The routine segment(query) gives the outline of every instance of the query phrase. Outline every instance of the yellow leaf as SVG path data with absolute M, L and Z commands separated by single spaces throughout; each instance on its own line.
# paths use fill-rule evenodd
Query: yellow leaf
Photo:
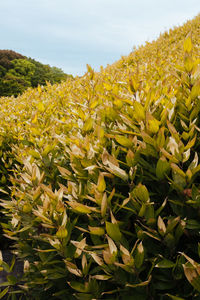
M 100 227 L 96 227 L 88 226 L 89 229 L 91 234 L 101 236 L 105 234 L 105 232 L 104 228 Z
M 133 144 L 131 140 L 121 135 L 116 135 L 118 136 L 115 136 L 116 141 L 121 145 L 125 147 L 129 147 L 128 148 L 132 147 Z
M 32 122 L 34 125 L 37 121 L 37 115 L 36 113 L 33 119 L 32 118 Z
M 184 42 L 184 50 L 185 52 L 190 53 L 192 49 L 192 42 L 190 37 L 188 37 Z
M 32 149 L 28 151 L 30 152 L 29 153 L 33 158 L 40 159 L 40 156 L 38 152 Z
M 153 120 L 149 120 L 148 122 L 148 126 L 149 124 L 148 128 L 151 133 L 157 133 L 159 130 L 160 121 L 159 121 L 155 119 Z
M 56 235 L 59 239 L 63 239 L 63 238 L 67 237 L 68 233 L 67 229 L 65 227 L 61 226 L 56 233 Z
M 99 175 L 98 181 L 97 188 L 99 192 L 104 192 L 104 191 L 106 188 L 106 184 L 104 178 L 104 176 L 101 172 Z
M 134 108 L 135 112 L 134 110 L 134 116 L 137 118 L 135 119 L 144 120 L 145 118 L 145 110 L 143 106 L 139 102 L 135 101 L 134 104 Z
M 45 108 L 43 102 L 39 102 L 38 107 L 39 112 L 41 112 L 41 113 L 45 111 Z
M 91 130 L 93 127 L 93 122 L 92 118 L 88 118 L 85 122 L 83 127 L 83 131 L 87 132 Z
M 28 213 L 32 211 L 32 207 L 31 204 L 27 203 L 28 204 L 24 204 L 22 209 L 24 213 Z
M 78 213 L 80 213 L 87 214 L 92 212 L 92 210 L 87 206 L 77 202 L 73 201 L 74 202 L 69 201 L 67 202 L 72 208 L 72 209 Z

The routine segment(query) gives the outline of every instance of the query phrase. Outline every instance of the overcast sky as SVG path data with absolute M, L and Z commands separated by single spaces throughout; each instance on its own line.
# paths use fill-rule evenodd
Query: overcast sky
M 105 66 L 112 63 L 117 60 L 123 55 L 129 54 L 134 47 L 142 44 L 146 41 L 151 41 L 160 35 L 158 34 L 165 31 L 174 26 L 182 25 L 186 21 L 200 13 L 200 0 L 0 0 L 0 49 L 10 49 L 37 60 L 43 63 L 62 68 L 66 73 L 70 73 L 74 75 L 82 75 L 86 70 L 86 63 L 90 64 L 94 69 L 98 71 L 101 65 Z

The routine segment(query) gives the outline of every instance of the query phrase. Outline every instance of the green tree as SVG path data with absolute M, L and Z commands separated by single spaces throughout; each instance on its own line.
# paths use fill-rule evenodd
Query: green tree
M 46 82 L 50 82 L 52 84 L 59 83 L 69 77 L 72 77 L 72 75 L 68 75 L 63 72 L 60 68 L 54 67 L 50 67 L 49 65 L 45 65 L 31 58 L 28 58 L 22 55 L 11 50 L 0 50 L 0 96 L 9 96 L 13 95 L 16 96 L 22 93 L 29 87 L 36 87 L 39 85 L 46 85 Z

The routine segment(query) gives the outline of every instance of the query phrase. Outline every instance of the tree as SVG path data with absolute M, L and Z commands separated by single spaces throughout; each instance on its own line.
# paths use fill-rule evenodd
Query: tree
M 28 58 L 22 55 L 11 50 L 0 50 L 0 96 L 9 96 L 13 95 L 16 96 L 22 93 L 29 87 L 36 87 L 39 85 L 46 85 L 46 82 L 50 82 L 51 84 L 58 83 L 70 76 L 71 77 L 73 75 L 67 75 L 60 69 L 56 67 L 50 67 L 49 65 L 45 65 L 31 58 Z

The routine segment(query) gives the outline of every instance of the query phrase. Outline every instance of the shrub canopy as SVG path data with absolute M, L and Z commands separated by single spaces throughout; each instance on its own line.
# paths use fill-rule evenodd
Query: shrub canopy
M 200 288 L 199 239 L 200 221 L 199 147 L 200 129 L 200 61 L 199 56 L 200 16 L 193 20 L 160 36 L 158 40 L 136 49 L 128 56 L 97 73 L 89 66 L 87 72 L 82 78 L 70 79 L 58 85 L 30 89 L 17 98 L 1 98 L 1 110 L 0 123 L 2 144 L 10 145 L 6 153 L 2 154 L 3 173 L 11 169 L 10 177 L 11 191 L 10 200 L 2 200 L 3 212 L 8 218 L 8 222 L 3 224 L 5 235 L 14 241 L 15 254 L 25 261 L 23 282 L 20 286 L 26 299 L 107 299 L 199 299 Z M 5 186 L 2 182 L 1 191 L 5 190 Z

